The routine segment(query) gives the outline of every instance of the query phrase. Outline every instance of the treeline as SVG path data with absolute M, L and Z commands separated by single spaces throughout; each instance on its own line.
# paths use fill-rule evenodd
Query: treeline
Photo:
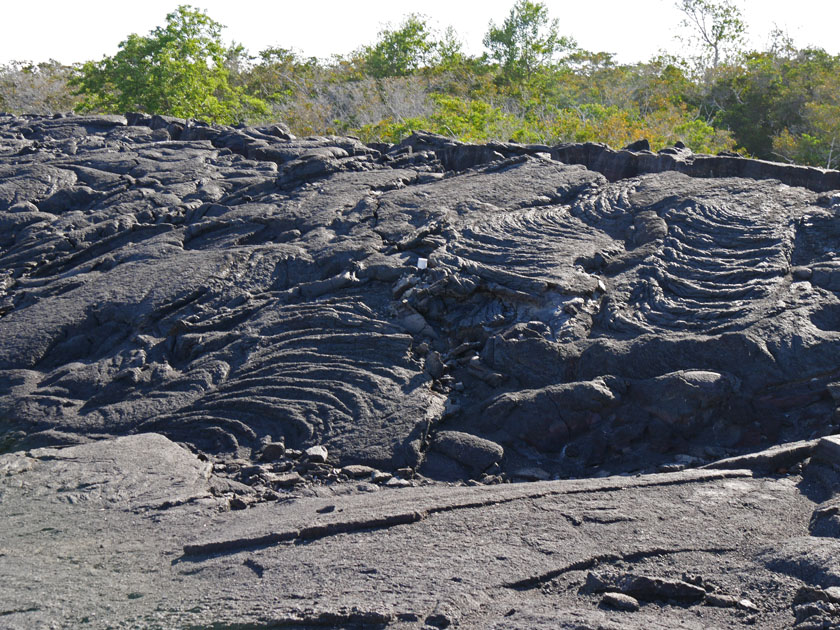
M 381 31 L 375 42 L 349 54 L 322 61 L 285 48 L 273 47 L 252 55 L 241 45 L 226 45 L 221 38 L 222 25 L 195 8 L 184 5 L 166 17 L 166 23 L 145 36 L 129 35 L 114 56 L 77 65 L 11 63 L 0 67 L 0 110 L 16 113 L 50 113 L 60 111 L 117 113 L 139 111 L 197 118 L 225 124 L 285 122 L 296 135 L 353 134 L 366 141 L 396 142 L 419 128 L 468 141 L 509 140 L 528 143 L 600 141 L 619 147 L 645 137 L 655 150 L 680 140 L 697 152 L 735 151 L 760 158 L 840 168 L 840 58 L 817 48 L 798 49 L 782 32 L 773 32 L 766 50 L 747 50 L 744 46 L 746 27 L 732 0 L 676 0 L 683 15 L 683 56 L 663 54 L 644 63 L 619 64 L 611 53 L 586 51 L 562 33 L 543 3 L 518 0 L 502 24 L 490 23 L 483 41 L 486 52 L 479 56 L 467 54 L 453 29 L 437 32 L 422 15 L 408 15 L 401 24 Z

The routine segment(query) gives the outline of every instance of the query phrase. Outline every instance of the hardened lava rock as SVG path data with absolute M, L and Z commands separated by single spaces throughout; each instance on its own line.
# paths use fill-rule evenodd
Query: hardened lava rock
M 208 453 L 257 458 L 263 444 L 283 442 L 291 452 L 323 444 L 333 465 L 418 470 L 430 478 L 459 479 L 538 468 L 550 477 L 654 468 L 665 463 L 697 464 L 780 443 L 834 433 L 840 377 L 840 192 L 840 173 L 725 156 L 698 156 L 681 147 L 659 151 L 614 151 L 601 145 L 468 145 L 420 132 L 397 145 L 366 145 L 352 137 L 295 138 L 282 126 L 234 128 L 139 114 L 123 116 L 0 117 L 0 427 L 5 450 L 69 444 L 151 431 Z

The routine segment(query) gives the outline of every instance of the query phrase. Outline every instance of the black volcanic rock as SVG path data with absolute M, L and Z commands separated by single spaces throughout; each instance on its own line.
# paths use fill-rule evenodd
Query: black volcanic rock
M 695 155 L 684 147 L 614 151 L 602 145 L 468 145 L 420 132 L 396 146 L 335 137 L 294 138 L 284 126 L 233 129 L 164 116 L 0 116 L 0 623 L 3 627 L 388 628 L 631 628 L 830 627 L 840 616 L 835 590 L 840 583 L 840 450 L 836 419 L 840 390 L 839 173 L 738 158 Z
M 468 145 L 421 132 L 394 146 L 334 137 L 294 138 L 283 127 L 237 129 L 134 113 L 125 117 L 0 117 L 0 416 L 7 436 L 22 430 L 27 447 L 153 431 L 210 453 L 257 457 L 268 435 L 299 451 L 322 443 L 339 466 L 361 464 L 392 471 L 420 466 L 437 431 L 453 431 L 501 445 L 509 471 L 536 463 L 551 474 L 577 474 L 586 467 L 607 465 L 612 470 L 648 469 L 678 456 L 703 461 L 833 432 L 835 406 L 829 387 L 840 378 L 840 256 L 835 251 L 840 227 L 840 173 L 733 158 L 694 155 L 685 148 L 637 152 L 594 145 Z

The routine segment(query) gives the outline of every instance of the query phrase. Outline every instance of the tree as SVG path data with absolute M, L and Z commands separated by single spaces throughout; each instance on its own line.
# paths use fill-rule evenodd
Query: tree
M 680 106 L 685 103 L 694 86 L 687 76 L 684 68 L 676 58 L 665 56 L 661 56 L 646 63 L 637 65 L 630 76 L 633 83 L 633 100 L 642 114 L 647 115 L 654 112 Z
M 716 78 L 709 91 L 709 100 L 715 103 L 714 121 L 716 126 L 731 129 L 741 147 L 745 148 L 750 155 L 764 159 L 773 159 L 772 136 L 785 125 L 780 121 L 788 117 L 780 114 L 780 110 L 785 108 L 786 92 L 783 77 L 784 68 L 780 66 L 778 59 L 771 54 L 754 52 L 747 55 L 742 65 Z
M 366 74 L 374 78 L 399 77 L 412 75 L 421 69 L 431 66 L 449 66 L 459 61 L 462 46 L 460 41 L 452 28 L 448 27 L 438 39 L 435 31 L 430 28 L 424 17 L 416 14 L 409 14 L 397 29 L 384 29 L 379 33 L 377 42 L 372 46 L 365 47 L 362 51 L 363 67 Z
M 693 33 L 687 40 L 699 44 L 704 51 L 701 60 L 703 66 L 716 69 L 727 54 L 739 49 L 743 45 L 746 32 L 746 27 L 738 7 L 730 0 L 677 0 L 676 6 L 684 15 L 681 25 Z
M 526 81 L 532 77 L 540 67 L 550 64 L 560 52 L 573 49 L 577 46 L 573 40 L 559 35 L 559 21 L 549 19 L 548 9 L 544 4 L 527 0 L 517 0 L 510 13 L 500 27 L 491 22 L 482 43 L 489 51 L 490 57 L 499 63 L 504 78 L 511 83 Z
M 236 73 L 237 80 L 244 85 L 248 93 L 270 102 L 285 103 L 297 94 L 308 94 L 309 84 L 320 68 L 316 58 L 302 58 L 295 50 L 279 47 L 269 47 L 259 53 L 258 62 Z
M 775 129 L 778 133 L 773 139 L 773 148 L 775 155 L 795 162 L 830 168 L 840 168 L 840 56 L 833 56 L 820 49 L 803 49 L 782 64 L 781 81 L 783 85 L 780 101 L 776 106 L 778 122 Z
M 415 14 L 409 14 L 397 30 L 385 29 L 380 32 L 378 42 L 364 50 L 366 73 L 375 78 L 406 76 L 413 73 L 429 60 L 434 49 L 430 29 L 423 18 Z
M 804 49 L 799 51 L 753 52 L 746 55 L 742 63 L 717 77 L 709 92 L 717 107 L 713 120 L 715 127 L 731 129 L 740 146 L 752 155 L 764 159 L 784 159 L 816 165 L 837 164 L 840 124 L 837 117 L 840 113 L 840 56 L 835 57 L 820 49 Z
M 212 20 L 207 14 L 188 5 L 182 5 L 166 16 L 166 24 L 153 30 L 146 36 L 131 34 L 120 45 L 116 55 L 83 64 L 73 83 L 82 99 L 81 110 L 118 113 L 137 110 L 149 113 L 164 114 L 187 118 L 201 118 L 220 123 L 240 122 L 249 117 L 267 113 L 268 109 L 263 100 L 245 95 L 243 90 L 230 87 L 227 61 L 229 54 L 221 39 L 222 25 Z
M 804 109 L 804 131 L 796 135 L 786 128 L 772 140 L 775 155 L 793 162 L 823 167 L 829 169 L 840 167 L 840 105 L 808 103 Z

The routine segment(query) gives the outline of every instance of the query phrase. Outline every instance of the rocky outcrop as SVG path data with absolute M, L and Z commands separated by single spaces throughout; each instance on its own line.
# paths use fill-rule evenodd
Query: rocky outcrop
M 600 145 L 468 145 L 419 132 L 398 145 L 366 145 L 354 138 L 294 138 L 283 125 L 238 129 L 158 116 L 0 117 L 0 623 L 3 627 L 584 628 L 834 627 L 840 619 L 838 401 L 840 397 L 840 218 L 839 173 L 724 156 L 695 156 L 681 146 L 653 153 L 641 142 L 619 152 Z
M 0 415 L 7 448 L 42 446 L 154 431 L 208 453 L 258 459 L 265 443 L 281 442 L 292 452 L 322 444 L 334 466 L 363 465 L 390 473 L 407 468 L 434 478 L 497 477 L 535 464 L 552 476 L 577 476 L 588 470 L 647 470 L 680 462 L 697 465 L 764 447 L 834 432 L 840 323 L 840 256 L 835 252 L 840 204 L 838 173 L 724 156 L 694 156 L 686 149 L 615 151 L 599 145 L 467 145 L 419 132 L 398 145 L 365 145 L 355 138 L 295 138 L 283 127 L 233 128 L 134 113 L 125 117 L 0 117 Z M 455 461 L 438 432 L 455 432 L 491 443 L 474 462 Z

